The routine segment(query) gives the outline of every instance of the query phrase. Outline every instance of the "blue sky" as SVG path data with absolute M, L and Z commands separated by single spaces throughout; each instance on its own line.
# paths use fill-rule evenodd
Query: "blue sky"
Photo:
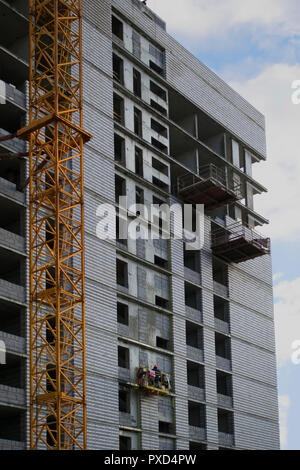
M 173 0 L 148 0 L 148 6 L 166 20 L 168 32 L 203 62 L 228 82 L 235 89 L 266 115 L 268 156 L 268 162 L 256 166 L 254 176 L 269 189 L 268 194 L 255 199 L 256 209 L 272 221 L 263 231 L 272 236 L 276 335 L 278 366 L 278 379 L 282 449 L 300 449 L 300 434 L 298 430 L 298 423 L 300 416 L 300 364 L 294 365 L 291 359 L 293 342 L 300 339 L 300 240 L 299 219 L 300 186 L 299 182 L 300 168 L 299 148 L 300 106 L 292 103 L 292 83 L 300 78 L 300 9 L 299 0 L 216 0 L 177 0 L 175 9 Z

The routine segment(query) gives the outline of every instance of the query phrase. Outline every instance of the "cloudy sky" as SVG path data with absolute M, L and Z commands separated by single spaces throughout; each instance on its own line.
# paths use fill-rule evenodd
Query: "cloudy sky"
M 262 112 L 266 115 L 267 129 L 268 161 L 258 165 L 253 176 L 270 189 L 267 195 L 257 197 L 256 209 L 272 221 L 264 231 L 272 236 L 276 332 L 278 363 L 279 397 L 281 425 L 281 444 L 283 449 L 300 449 L 300 435 L 298 428 L 300 413 L 299 391 L 300 387 L 300 349 L 300 232 L 299 228 L 300 172 L 299 140 L 300 136 L 300 104 L 293 103 L 292 95 L 296 91 L 291 87 L 296 80 L 300 81 L 300 11 L 299 0 L 185 0 L 148 0 L 148 6 L 167 21 L 168 32 L 172 35 L 204 63 L 211 68 Z

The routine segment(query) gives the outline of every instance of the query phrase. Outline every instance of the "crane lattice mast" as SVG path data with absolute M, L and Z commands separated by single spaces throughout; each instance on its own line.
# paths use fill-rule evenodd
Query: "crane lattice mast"
M 31 449 L 86 449 L 85 335 L 84 288 L 84 223 L 83 200 L 83 144 L 92 136 L 83 130 L 82 99 L 81 0 L 30 0 L 30 84 L 29 125 L 18 132 L 18 137 L 29 140 L 30 254 L 30 397 Z

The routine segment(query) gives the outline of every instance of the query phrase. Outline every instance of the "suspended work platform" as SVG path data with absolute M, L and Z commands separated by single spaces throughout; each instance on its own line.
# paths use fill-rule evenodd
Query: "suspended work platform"
M 221 227 L 212 231 L 212 243 L 211 245 L 213 254 L 229 262 L 238 263 L 271 253 L 270 244 L 270 239 L 266 238 L 247 226 L 240 223 L 234 223 L 225 228 Z
M 222 206 L 233 203 L 243 198 L 241 184 L 239 183 L 229 183 L 229 179 L 225 169 L 219 168 L 213 164 L 209 164 L 199 169 L 199 176 L 189 173 L 179 177 L 177 181 L 177 189 L 178 195 L 186 202 L 196 204 L 203 204 L 210 210 Z
M 144 392 L 148 394 L 165 395 L 169 395 L 170 391 L 170 378 L 169 374 L 159 371 L 155 371 L 146 367 L 138 367 L 137 370 L 137 382 L 140 389 Z

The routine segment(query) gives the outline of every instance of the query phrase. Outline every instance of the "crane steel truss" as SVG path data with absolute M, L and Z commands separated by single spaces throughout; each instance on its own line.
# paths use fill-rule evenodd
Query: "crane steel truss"
M 86 449 L 85 358 L 84 275 L 84 223 L 83 200 L 83 143 L 92 136 L 83 130 L 82 103 L 81 26 L 81 0 L 30 0 L 30 86 L 29 125 L 18 132 L 18 137 L 29 140 L 30 246 L 30 395 L 31 449 Z

